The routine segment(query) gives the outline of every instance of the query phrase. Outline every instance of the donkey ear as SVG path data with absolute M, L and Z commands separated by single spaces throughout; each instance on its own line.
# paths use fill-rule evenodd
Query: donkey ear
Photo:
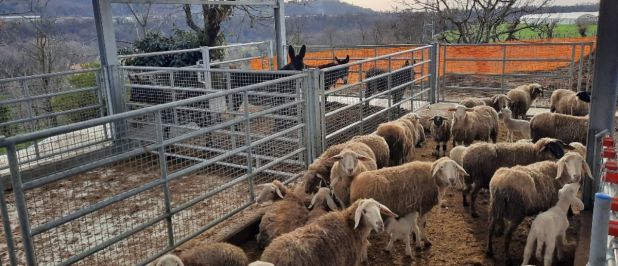
M 344 61 L 346 63 L 348 63 L 350 59 L 350 56 L 348 55 L 346 55 L 346 57 Z
M 303 45 L 301 48 L 299 53 L 298 56 L 299 59 L 303 59 L 305 57 L 306 49 L 306 45 Z
M 289 47 L 288 53 L 288 57 L 289 55 L 290 60 L 293 60 L 296 56 L 295 50 L 291 44 Z

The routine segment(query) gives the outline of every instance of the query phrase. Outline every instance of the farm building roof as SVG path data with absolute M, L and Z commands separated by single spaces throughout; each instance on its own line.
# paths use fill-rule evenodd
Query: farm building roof
M 525 15 L 521 17 L 522 21 L 527 23 L 550 22 L 556 21 L 559 24 L 575 24 L 578 19 L 585 19 L 592 23 L 596 23 L 598 19 L 598 12 L 570 12 L 568 13 L 553 13 L 533 14 Z

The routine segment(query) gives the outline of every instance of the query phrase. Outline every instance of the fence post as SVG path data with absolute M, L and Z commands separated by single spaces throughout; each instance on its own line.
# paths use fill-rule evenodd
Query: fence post
M 210 70 L 210 52 L 209 47 L 205 46 L 201 46 L 203 47 L 200 47 L 202 57 L 204 72 L 204 80 L 206 88 L 207 89 L 211 89 L 212 85 L 211 74 L 209 70 Z
M 254 184 L 253 165 L 252 151 L 251 144 L 252 141 L 250 133 L 250 125 L 249 112 L 248 103 L 249 105 L 248 98 L 248 92 L 246 89 L 243 93 L 243 105 L 245 106 L 244 111 L 243 121 L 245 132 L 245 146 L 247 147 L 246 154 L 247 166 L 248 182 L 250 202 L 255 199 L 255 193 L 253 188 Z
M 164 200 L 166 216 L 166 220 L 168 237 L 168 247 L 174 247 L 174 235 L 171 210 L 171 203 L 169 187 L 168 174 L 167 161 L 165 152 L 165 148 L 163 144 L 164 139 L 163 134 L 163 128 L 162 115 L 160 110 L 154 113 L 155 117 L 155 125 L 156 129 L 155 131 L 157 142 L 159 145 L 158 152 L 160 168 L 161 179 L 163 180 L 162 187 L 164 195 Z
M 109 99 L 108 104 L 108 111 L 109 115 L 121 113 L 125 111 L 125 107 L 123 97 L 123 92 L 124 84 L 123 84 L 120 72 L 121 71 L 118 65 L 108 65 L 103 67 L 104 83 L 105 91 Z M 127 129 L 126 120 L 121 121 L 117 121 L 113 122 L 112 133 L 115 140 L 119 140 L 123 138 L 123 134 L 127 134 Z
M 443 77 L 442 75 L 442 80 L 441 84 L 437 84 L 443 87 L 442 88 L 446 89 L 447 79 L 446 80 L 447 74 L 447 50 L 448 46 L 446 45 L 440 45 L 440 47 L 444 46 L 443 56 L 442 71 Z M 442 97 L 442 101 L 445 101 L 445 92 L 440 91 Z M 437 76 L 439 76 L 439 71 L 436 71 Z M 438 65 L 440 65 L 439 63 L 438 61 Z
M 7 248 L 9 260 L 11 266 L 17 266 L 17 261 L 15 253 L 15 245 L 11 228 L 9 214 L 6 200 L 4 192 L 5 189 L 3 183 L 4 181 L 0 180 L 0 215 L 2 218 L 3 228 L 5 236 L 7 243 Z M 0 265 L 2 265 L 1 261 Z
M 500 90 L 503 91 L 504 89 L 504 81 L 506 73 L 506 67 L 507 49 L 507 45 L 505 44 L 503 45 L 502 46 L 502 70 L 501 75 Z
M 274 44 L 272 40 L 269 40 L 268 43 L 269 47 L 268 48 L 269 66 L 269 70 L 274 70 Z
M 22 185 L 21 174 L 19 170 L 19 163 L 16 148 L 13 142 L 6 147 L 7 151 L 7 157 L 9 164 L 15 200 L 15 203 L 21 229 L 22 238 L 22 242 L 26 258 L 27 265 L 36 265 L 36 261 L 33 244 L 31 233 L 30 225 L 26 203 Z
M 306 132 L 307 136 L 307 148 L 310 149 L 309 154 L 308 164 L 312 163 L 317 156 L 322 153 L 325 147 L 325 140 L 326 132 L 324 126 L 325 123 L 323 113 L 325 102 L 325 98 L 321 96 L 323 94 L 320 77 L 322 73 L 319 69 L 313 69 L 308 71 L 307 81 L 303 89 L 305 94 L 306 106 L 307 106 L 305 118 L 307 122 L 306 124 L 307 128 Z
M 606 256 L 609 224 L 609 220 L 611 199 L 609 195 L 602 193 L 596 193 L 595 196 L 592 223 L 591 237 L 589 255 L 588 266 L 603 266 L 607 265 Z
M 438 50 L 439 48 L 438 43 L 431 43 L 430 56 L 430 78 L 430 102 L 433 104 L 438 102 L 438 77 L 439 79 L 438 70 L 438 66 L 439 54 Z
M 578 65 L 578 69 L 577 86 L 577 91 L 580 91 L 581 87 L 583 71 L 583 67 L 584 53 L 585 53 L 584 48 L 584 43 L 580 43 L 580 53 Z
M 387 74 L 388 72 L 387 79 L 387 97 L 388 95 L 387 102 L 387 106 L 388 110 L 387 112 L 389 122 L 390 120 L 394 120 L 393 117 L 393 109 L 392 111 L 394 92 L 393 94 L 392 87 L 392 56 L 388 56 L 388 63 Z
M 574 79 L 575 70 L 574 72 L 575 65 L 576 51 L 577 47 L 575 46 L 578 44 L 572 44 L 571 47 L 571 62 L 569 68 L 569 81 L 568 79 L 567 85 L 571 85 Z

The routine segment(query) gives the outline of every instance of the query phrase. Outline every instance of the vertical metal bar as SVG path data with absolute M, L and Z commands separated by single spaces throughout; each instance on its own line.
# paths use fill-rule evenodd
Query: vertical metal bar
M 249 200 L 252 201 L 255 199 L 254 184 L 253 165 L 253 161 L 252 156 L 253 150 L 250 146 L 251 142 L 249 114 L 248 108 L 244 108 L 244 117 L 245 139 L 245 146 L 249 147 L 246 151 L 247 169 L 247 174 L 249 175 L 248 180 L 248 184 L 250 197 Z M 243 104 L 248 107 L 248 91 L 245 90 L 243 93 Z
M 21 174 L 19 168 L 19 162 L 15 145 L 16 144 L 12 143 L 6 147 L 7 151 L 7 157 L 9 164 L 15 200 L 15 203 L 21 229 L 22 237 L 22 243 L 28 265 L 36 265 L 36 258 L 32 238 L 28 213 L 27 206 L 22 185 Z
M 437 63 L 439 56 L 438 48 L 438 44 L 433 42 L 430 52 L 431 59 L 430 64 L 430 77 L 430 81 L 431 93 L 430 100 L 432 104 L 437 102 L 437 85 L 438 81 L 437 68 L 438 68 Z
M 447 52 L 448 44 L 444 44 L 443 47 L 444 47 L 443 56 L 442 69 L 443 67 L 442 74 L 443 74 L 442 79 L 441 85 L 443 90 L 445 91 L 440 90 L 442 93 L 442 101 L 445 101 L 445 93 L 447 81 L 446 79 L 447 75 Z M 439 72 L 438 75 L 439 77 Z
M 33 107 L 34 103 L 32 99 L 30 99 L 26 102 L 27 108 L 27 113 L 29 121 L 30 127 L 30 131 L 28 132 L 32 132 L 36 131 L 36 121 L 33 119 L 34 115 L 34 109 Z M 25 81 L 21 81 L 21 86 L 24 90 L 24 93 L 27 98 L 31 98 L 30 88 Z M 39 148 L 38 143 L 37 141 L 34 141 L 35 154 L 35 158 L 38 159 L 40 158 L 40 152 Z M 52 127 L 54 126 L 56 125 L 52 125 Z
M 161 146 L 158 148 L 161 179 L 163 179 L 162 188 L 164 195 L 164 200 L 166 216 L 166 220 L 168 239 L 168 247 L 173 247 L 175 242 L 173 226 L 171 210 L 171 197 L 169 188 L 168 173 L 167 163 L 167 159 L 165 151 L 165 146 L 162 144 L 164 140 L 163 133 L 163 127 L 161 111 L 159 110 L 154 113 L 155 117 L 155 125 L 156 127 L 155 132 L 157 141 Z
M 576 52 L 576 44 L 571 44 L 571 60 L 569 68 L 569 79 L 567 83 L 567 85 L 573 84 L 572 83 L 574 79 L 574 72 Z
M 321 131 L 320 138 L 320 144 L 318 145 L 319 149 L 317 150 L 321 154 L 326 149 L 327 143 L 326 135 L 328 134 L 326 126 L 326 103 L 327 105 L 325 90 L 325 83 L 324 85 L 325 80 L 323 71 L 319 71 L 319 75 L 315 76 L 313 81 L 314 83 L 314 88 L 317 88 L 318 94 L 320 101 L 320 114 L 318 115 L 320 122 Z
M 597 46 L 596 50 L 597 54 L 595 61 L 592 92 L 591 99 L 593 103 L 590 107 L 590 118 L 587 141 L 588 145 L 594 144 L 594 138 L 596 133 L 606 129 L 613 133 L 614 125 L 614 119 L 616 108 L 616 99 L 618 87 L 618 76 L 616 73 L 618 58 L 618 50 L 614 48 L 618 40 L 618 31 L 612 28 L 614 25 L 618 25 L 618 7 L 613 0 L 601 0 L 600 3 L 598 25 Z M 584 184 L 583 199 L 585 204 L 589 208 L 592 202 L 593 189 L 597 187 L 600 181 L 597 175 L 592 185 L 587 179 Z M 597 154 L 594 154 L 592 149 L 588 149 L 586 158 L 589 165 L 597 163 L 596 158 Z
M 609 221 L 611 198 L 609 195 L 602 193 L 596 193 L 595 196 L 592 221 L 592 225 L 590 247 L 588 265 L 591 266 L 602 266 L 607 265 L 606 262 L 607 242 L 608 238 Z
M 286 65 L 287 60 L 286 51 L 285 53 L 286 38 L 285 15 L 284 0 L 277 0 L 277 5 L 274 9 L 275 31 L 276 47 L 277 55 L 277 59 L 278 69 Z
M 268 43 L 268 56 L 269 66 L 269 70 L 274 70 L 274 44 L 272 40 L 269 40 Z
M 578 65 L 577 87 L 577 91 L 580 91 L 581 89 L 583 70 L 584 50 L 584 43 L 580 43 L 580 53 Z
M 5 190 L 2 179 L 0 181 L 0 214 L 2 217 L 3 227 L 7 244 L 7 249 L 9 260 L 11 266 L 17 266 L 17 261 L 15 253 L 15 244 L 11 228 L 10 219 L 5 196 L 4 191 Z
M 177 94 L 176 90 L 173 89 L 175 86 L 174 72 L 170 72 L 169 76 L 170 82 L 171 94 L 172 98 L 172 102 L 176 102 L 177 100 Z M 175 125 L 180 125 L 178 118 L 178 114 L 177 109 L 175 106 L 172 111 L 173 111 L 173 121 Z
M 204 80 L 206 89 L 211 89 L 212 87 L 212 82 L 210 70 L 210 52 L 209 47 L 205 46 L 201 46 L 203 47 L 200 47 L 202 57 L 204 72 Z
M 369 101 L 366 102 L 366 103 L 363 103 L 365 92 L 362 88 L 359 92 L 359 99 L 360 119 L 360 124 L 359 122 L 360 130 L 360 134 L 363 134 L 364 132 L 364 123 L 363 118 L 364 108 L 365 104 L 368 106 L 369 106 Z M 362 64 L 359 65 L 359 70 L 358 74 L 359 78 L 359 82 L 363 81 L 362 80 Z
M 296 96 L 294 100 L 296 102 L 298 102 L 305 98 L 301 89 L 302 89 L 302 79 L 296 79 L 295 82 L 295 88 Z M 299 120 L 298 124 L 303 123 L 303 114 L 302 110 L 299 110 L 303 107 L 298 104 L 296 105 L 291 107 L 291 110 L 296 110 L 290 114 L 290 117 L 293 113 L 298 122 Z M 299 129 L 297 134 L 298 134 L 299 145 L 298 146 L 299 149 L 305 147 L 306 147 L 304 143 L 305 143 L 304 131 L 303 129 Z M 307 125 L 305 120 L 305 122 L 305 128 Z M 306 105 L 306 100 L 305 103 Z M 292 125 L 295 126 L 297 125 Z
M 226 88 L 228 91 L 232 89 L 231 80 L 231 75 L 230 71 L 225 73 L 226 77 Z M 228 110 L 234 110 L 234 94 L 230 94 L 228 98 Z M 238 139 L 237 141 L 238 136 L 234 133 L 231 137 L 232 147 L 234 149 L 238 147 Z M 240 131 L 238 125 L 234 124 L 231 128 L 233 132 Z M 248 109 L 248 106 L 245 106 L 244 109 Z M 230 118 L 235 120 L 235 117 Z
M 104 97 L 105 97 L 104 93 L 105 93 L 103 82 L 104 84 L 103 78 L 101 74 L 101 71 L 97 71 L 96 73 L 95 71 L 95 81 L 98 88 L 99 89 L 95 92 L 98 96 L 100 108 L 100 117 L 104 117 L 105 115 L 105 102 Z M 107 129 L 108 125 L 107 123 L 102 125 L 103 129 L 104 132 L 103 132 L 105 140 L 109 139 L 111 136 L 108 135 L 108 131 Z
M 588 58 L 587 67 L 587 86 L 586 90 L 589 91 L 593 90 L 592 89 L 592 79 L 593 63 L 592 65 L 593 58 L 597 57 L 596 56 L 596 53 L 594 47 L 594 43 L 589 43 L 588 45 L 590 50 Z
M 393 114 L 392 110 L 393 102 L 393 91 L 391 90 L 392 86 L 392 56 L 388 56 L 388 65 L 387 72 L 388 70 L 387 81 L 387 85 L 388 97 L 387 99 L 388 103 L 387 107 L 388 109 L 387 114 L 388 112 L 388 118 L 389 120 L 393 120 Z
M 307 167 L 313 162 L 315 155 L 313 154 L 315 145 L 314 140 L 314 136 L 317 135 L 316 132 L 315 116 L 316 112 L 316 101 L 315 101 L 317 92 L 314 88 L 312 82 L 314 75 L 319 75 L 319 70 L 314 69 L 312 70 L 307 70 L 304 72 L 308 74 L 303 80 L 302 85 L 302 89 L 305 107 L 302 111 L 302 117 L 305 125 L 303 129 L 304 135 L 299 144 L 302 145 L 304 144 L 306 148 L 305 166 Z
M 504 90 L 505 80 L 504 82 L 506 71 L 506 65 L 507 49 L 507 45 L 503 44 L 502 45 L 502 68 L 500 85 L 500 89 L 503 90 Z

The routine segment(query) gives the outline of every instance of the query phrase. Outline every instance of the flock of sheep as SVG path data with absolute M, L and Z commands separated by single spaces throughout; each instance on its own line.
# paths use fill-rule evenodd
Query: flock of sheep
M 493 236 L 504 233 L 504 257 L 510 262 L 509 245 L 514 231 L 525 217 L 536 216 L 526 242 L 523 265 L 527 265 L 533 252 L 543 265 L 551 265 L 555 251 L 560 260 L 569 222 L 567 216 L 570 210 L 583 209 L 583 203 L 577 197 L 580 184 L 585 176 L 591 177 L 590 169 L 584 160 L 589 94 L 562 90 L 553 91 L 551 99 L 551 112 L 538 114 L 529 121 L 524 120 L 526 113 L 537 97 L 543 93 L 543 87 L 537 83 L 517 87 L 506 94 L 487 98 L 466 99 L 448 112 L 453 115 L 435 116 L 426 120 L 414 113 L 407 114 L 397 120 L 380 124 L 372 134 L 355 137 L 344 143 L 331 146 L 307 168 L 303 176 L 303 182 L 291 188 L 278 181 L 260 185 L 261 191 L 256 200 L 258 204 L 272 202 L 260 223 L 257 238 L 259 247 L 264 250 L 259 261 L 251 263 L 240 248 L 225 243 L 218 243 L 195 247 L 177 256 L 167 254 L 156 263 L 163 266 L 176 265 L 358 265 L 367 260 L 368 237 L 372 231 L 385 231 L 391 238 L 384 250 L 392 250 L 395 241 L 403 240 L 406 255 L 412 256 L 412 238 L 416 249 L 428 248 L 432 245 L 425 229 L 429 212 L 444 201 L 443 196 L 447 188 L 451 187 L 462 190 L 464 207 L 468 205 L 471 217 L 478 217 L 475 202 L 480 189 L 489 189 L 491 196 L 489 210 L 487 256 L 493 256 Z M 433 162 L 415 161 L 415 149 L 425 142 L 425 127 L 437 143 L 435 155 L 439 158 Z M 508 142 L 497 143 L 499 112 L 508 131 Z M 451 140 L 453 147 L 447 157 L 447 145 Z M 520 141 L 513 142 L 515 133 L 519 135 Z

